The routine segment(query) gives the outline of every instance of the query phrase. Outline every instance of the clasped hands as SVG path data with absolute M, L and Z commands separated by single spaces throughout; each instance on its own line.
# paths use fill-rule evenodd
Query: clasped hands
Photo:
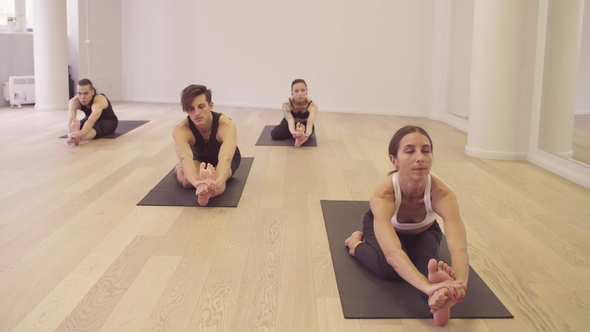
M 292 133 L 293 137 L 294 138 L 299 140 L 301 144 L 302 144 L 308 140 L 310 136 L 310 134 L 305 133 L 305 125 L 301 124 L 303 123 L 298 122 L 296 125 L 296 129 L 295 132 Z
M 431 284 L 428 290 L 427 294 L 431 297 L 436 292 L 441 289 L 445 288 L 449 291 L 448 295 L 452 298 L 453 302 L 451 306 L 461 302 L 466 295 L 467 290 L 467 286 L 463 282 L 459 280 L 448 280 L 438 283 Z M 440 309 L 444 303 L 429 303 L 430 307 L 435 310 Z
M 79 131 L 73 132 L 68 134 L 67 137 L 67 143 L 71 145 L 72 144 L 76 145 L 76 146 L 80 144 L 80 143 L 83 139 L 84 135 L 81 130 Z

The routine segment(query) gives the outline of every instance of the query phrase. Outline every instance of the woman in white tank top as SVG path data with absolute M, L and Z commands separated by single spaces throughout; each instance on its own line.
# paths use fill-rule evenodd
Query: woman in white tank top
M 383 279 L 403 279 L 423 293 L 438 325 L 446 325 L 450 316 L 450 308 L 461 300 L 466 294 L 469 268 L 465 228 L 459 212 L 458 204 L 454 192 L 442 181 L 430 173 L 433 157 L 433 144 L 427 132 L 418 126 L 405 126 L 396 132 L 390 142 L 389 149 L 390 159 L 396 170 L 390 173 L 376 188 L 370 199 L 371 209 L 365 214 L 362 231 L 354 232 L 345 242 L 350 254 Z M 452 267 L 441 261 L 437 262 L 442 233 L 436 220 L 437 215 L 443 218 L 447 240 L 453 263 Z

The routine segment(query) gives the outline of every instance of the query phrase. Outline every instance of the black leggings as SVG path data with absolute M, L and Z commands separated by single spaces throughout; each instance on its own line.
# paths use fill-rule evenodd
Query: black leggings
M 436 220 L 429 228 L 419 234 L 411 235 L 397 233 L 403 249 L 417 269 L 425 276 L 428 277 L 428 263 L 430 259 L 435 258 L 438 262 L 439 256 L 439 249 L 442 238 L 442 232 Z M 401 278 L 393 268 L 387 261 L 384 254 L 381 249 L 376 238 L 373 227 L 374 217 L 370 209 L 365 215 L 363 221 L 363 231 L 364 241 L 355 248 L 355 257 L 370 270 L 383 279 L 390 280 L 395 280 Z
M 106 119 L 100 119 L 95 122 L 93 128 L 96 132 L 94 139 L 97 139 L 113 133 L 116 129 L 118 125 L 118 118 L 114 118 Z M 83 128 L 84 124 L 88 119 L 88 117 L 83 118 L 85 119 L 80 120 L 80 128 Z
M 241 153 L 238 147 L 237 146 L 232 159 L 230 168 L 232 172 L 230 178 L 232 178 L 236 172 L 241 162 Z M 203 156 L 199 156 L 196 152 L 193 145 L 192 150 L 193 148 L 193 160 L 212 164 L 216 168 L 218 163 L 217 154 L 216 156 L 212 158 L 208 158 Z
M 283 118 L 279 125 L 276 126 L 271 132 L 271 136 L 273 140 L 281 140 L 292 139 L 293 137 L 289 129 L 288 122 L 285 118 Z M 300 122 L 307 127 L 307 121 L 303 121 L 305 122 Z M 315 128 L 312 128 L 312 134 L 309 136 L 313 135 Z

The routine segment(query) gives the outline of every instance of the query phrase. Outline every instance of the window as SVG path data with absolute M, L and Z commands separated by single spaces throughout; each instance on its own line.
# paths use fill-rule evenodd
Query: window
M 7 17 L 11 17 L 18 16 L 17 22 L 19 22 L 22 24 L 26 24 L 27 31 L 32 31 L 33 25 L 33 0 L 0 0 L 0 31 L 6 31 L 7 27 Z
M 15 1 L 13 0 L 0 0 L 0 25 L 6 25 L 7 23 L 7 17 L 10 16 L 14 16 L 15 10 Z

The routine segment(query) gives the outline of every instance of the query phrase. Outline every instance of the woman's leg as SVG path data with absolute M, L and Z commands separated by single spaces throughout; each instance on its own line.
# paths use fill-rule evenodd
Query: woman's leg
M 374 217 L 370 209 L 365 215 L 363 221 L 363 230 L 362 232 L 363 242 L 351 244 L 355 247 L 351 249 L 351 254 L 357 258 L 360 262 L 382 279 L 393 280 L 400 278 L 396 271 L 388 263 L 378 243 L 374 233 L 373 222 Z
M 400 235 L 400 240 L 407 250 L 408 257 L 409 257 L 416 267 L 424 276 L 428 277 L 428 262 L 433 258 L 438 261 L 440 252 L 440 243 L 442 239 L 442 233 L 437 221 L 435 221 L 427 230 L 415 235 Z
M 288 121 L 284 118 L 283 118 L 279 125 L 276 126 L 271 132 L 271 136 L 273 140 L 285 140 L 291 138 L 293 138 L 293 136 L 289 130 Z

